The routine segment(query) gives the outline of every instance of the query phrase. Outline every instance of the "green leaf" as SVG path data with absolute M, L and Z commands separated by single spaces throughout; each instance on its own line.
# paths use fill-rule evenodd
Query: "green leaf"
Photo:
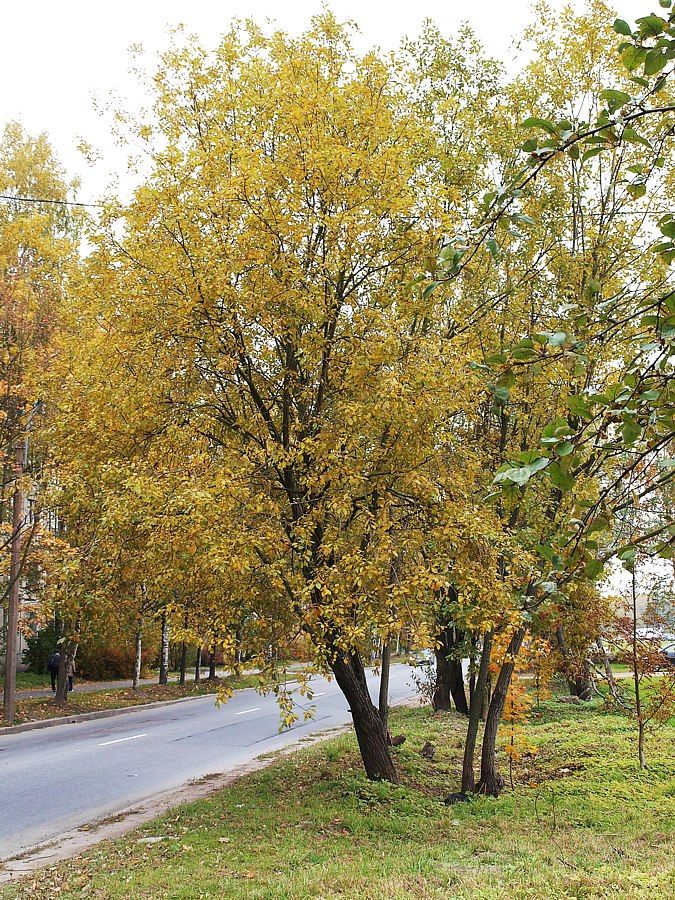
M 640 134 L 632 127 L 626 127 L 623 132 L 623 139 L 633 143 L 639 143 L 651 149 L 651 145 L 650 141 Z
M 574 445 L 569 441 L 564 441 L 557 445 L 555 449 L 557 456 L 562 457 L 568 456 L 570 454 L 574 451 Z
M 605 148 L 603 147 L 594 147 L 585 151 L 582 156 L 582 162 L 600 154 Z
M 497 243 L 494 238 L 488 239 L 486 244 L 489 251 L 491 255 L 494 260 L 498 260 L 500 255 L 499 247 Z
M 528 482 L 532 475 L 549 465 L 550 461 L 547 457 L 540 457 L 532 462 L 522 467 L 510 467 L 498 473 L 493 480 L 493 484 L 507 482 L 511 482 L 522 487 Z
M 642 63 L 646 56 L 648 51 L 644 48 L 637 46 L 630 45 L 624 49 L 621 55 L 623 63 L 629 71 L 633 71 Z
M 665 458 L 667 459 L 662 459 L 658 461 L 657 465 L 661 468 L 671 468 L 675 467 L 675 458 Z
M 656 74 L 662 70 L 668 60 L 667 52 L 664 48 L 656 47 L 649 51 L 646 55 L 644 65 L 644 69 L 645 75 L 652 75 Z
M 675 215 L 669 214 L 661 218 L 658 223 L 660 231 L 668 238 L 675 239 Z
M 588 400 L 584 397 L 580 395 L 573 395 L 568 398 L 568 407 L 572 415 L 588 420 L 592 419 L 592 412 Z
M 535 117 L 528 117 L 521 125 L 521 127 L 528 128 L 537 128 L 542 129 L 552 135 L 557 136 L 557 129 L 551 121 Z
M 512 388 L 516 384 L 517 380 L 516 374 L 512 371 L 507 371 L 500 375 L 498 381 L 498 385 L 501 387 Z
M 537 358 L 537 354 L 534 350 L 529 348 L 518 347 L 513 350 L 511 354 L 514 359 L 521 361 L 526 361 L 531 360 Z
M 546 470 L 552 484 L 564 492 L 570 491 L 574 486 L 575 478 L 569 473 L 564 471 L 558 463 L 552 463 Z
M 624 105 L 630 102 L 632 99 L 631 95 L 623 91 L 608 89 L 600 92 L 599 98 L 610 101 L 615 104 Z
M 627 419 L 621 426 L 621 431 L 624 444 L 632 446 L 641 434 L 641 429 L 637 423 L 631 419 Z
M 545 468 L 549 465 L 550 461 L 549 457 L 539 457 L 525 467 L 531 471 L 531 475 Z
M 609 526 L 609 521 L 604 517 L 600 516 L 593 519 L 588 526 L 587 533 L 590 534 L 597 531 L 602 531 L 606 530 Z
M 645 182 L 635 182 L 627 185 L 627 191 L 632 199 L 638 199 L 645 195 L 647 190 Z
M 548 342 L 550 346 L 555 347 L 560 347 L 564 344 L 567 339 L 567 332 L 559 331 L 551 335 Z
M 618 34 L 629 37 L 632 36 L 632 32 L 630 26 L 625 20 L 617 18 L 613 25 L 613 30 Z
M 650 15 L 636 19 L 636 23 L 639 27 L 641 35 L 645 37 L 656 37 L 662 33 L 667 23 L 660 17 L 652 14 L 651 14 Z
M 486 364 L 491 366 L 498 365 L 502 365 L 507 362 L 508 354 L 504 353 L 494 353 L 486 358 L 485 361 Z
M 603 570 L 603 563 L 597 559 L 593 559 L 585 566 L 584 573 L 585 577 L 591 580 L 596 580 Z
M 422 299 L 428 299 L 431 295 L 442 282 L 438 281 L 433 281 L 425 287 L 422 293 Z

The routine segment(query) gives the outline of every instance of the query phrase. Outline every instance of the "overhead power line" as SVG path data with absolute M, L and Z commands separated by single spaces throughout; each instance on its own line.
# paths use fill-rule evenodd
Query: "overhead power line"
M 46 204 L 62 205 L 78 207 L 88 207 L 103 208 L 103 204 L 82 202 L 70 201 L 53 199 L 28 197 L 0 194 L 0 200 L 11 202 L 20 202 Z
M 27 197 L 11 195 L 0 194 L 0 201 L 60 205 L 103 209 L 105 204 L 97 203 L 71 201 L 43 198 Z M 580 217 L 601 218 L 607 216 L 608 219 L 618 215 L 632 215 L 637 216 L 656 215 L 663 216 L 671 213 L 672 209 L 663 209 L 648 208 L 644 209 L 624 210 L 615 210 L 609 213 L 599 212 L 591 210 L 583 210 L 579 215 Z M 561 213 L 560 218 L 574 218 L 572 213 Z

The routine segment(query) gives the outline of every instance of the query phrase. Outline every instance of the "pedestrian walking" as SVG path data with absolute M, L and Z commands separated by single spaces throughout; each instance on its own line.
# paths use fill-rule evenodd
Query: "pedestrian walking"
M 77 672 L 74 658 L 70 658 L 68 662 L 67 671 L 68 689 L 67 687 L 68 692 L 73 692 L 73 679 Z
M 60 663 L 60 652 L 56 649 L 49 659 L 47 666 L 47 671 L 49 672 L 51 679 L 51 688 L 53 692 L 56 692 L 56 688 Z

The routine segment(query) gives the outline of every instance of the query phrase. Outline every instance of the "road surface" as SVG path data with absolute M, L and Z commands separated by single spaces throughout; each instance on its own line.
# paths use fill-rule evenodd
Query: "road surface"
M 346 702 L 335 682 L 314 678 L 314 700 L 298 699 L 304 706 L 316 706 L 315 720 L 305 723 L 301 719 L 294 727 L 279 734 L 279 711 L 273 696 L 261 696 L 252 689 L 238 691 L 225 706 L 215 707 L 213 694 L 155 709 L 138 709 L 113 718 L 63 725 L 0 737 L 0 859 L 11 856 L 87 823 L 112 815 L 149 796 L 179 787 L 192 779 L 227 771 L 298 740 L 301 736 L 339 726 L 351 721 Z M 414 694 L 409 667 L 398 663 L 391 668 L 390 703 L 400 702 Z M 378 678 L 369 673 L 368 678 L 372 697 L 377 697 Z

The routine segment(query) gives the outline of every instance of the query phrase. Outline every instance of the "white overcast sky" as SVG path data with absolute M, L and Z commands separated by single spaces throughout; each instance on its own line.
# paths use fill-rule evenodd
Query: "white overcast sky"
M 206 46 L 213 46 L 231 18 L 250 16 L 262 23 L 269 19 L 291 31 L 301 30 L 321 7 L 321 0 L 114 0 L 105 3 L 75 0 L 0 0 L 0 126 L 12 119 L 20 120 L 31 133 L 46 131 L 58 155 L 70 173 L 81 176 L 80 200 L 97 199 L 115 179 L 123 191 L 131 184 L 124 158 L 115 148 L 108 121 L 94 110 L 93 99 L 105 100 L 112 91 L 123 98 L 125 108 L 132 109 L 143 101 L 137 83 L 129 75 L 129 46 L 141 43 L 150 57 L 167 45 L 169 28 L 183 23 L 188 31 L 197 34 Z M 513 57 L 512 40 L 533 16 L 531 0 L 404 0 L 333 0 L 328 4 L 338 17 L 357 21 L 365 43 L 393 48 L 403 35 L 414 36 L 425 18 L 432 19 L 450 36 L 462 21 L 470 21 L 489 52 L 505 61 Z M 629 21 L 658 7 L 658 0 L 616 0 L 617 13 Z M 95 147 L 101 155 L 100 162 L 91 169 L 76 149 L 80 137 Z M 552 6 L 562 5 L 562 0 L 551 0 Z

